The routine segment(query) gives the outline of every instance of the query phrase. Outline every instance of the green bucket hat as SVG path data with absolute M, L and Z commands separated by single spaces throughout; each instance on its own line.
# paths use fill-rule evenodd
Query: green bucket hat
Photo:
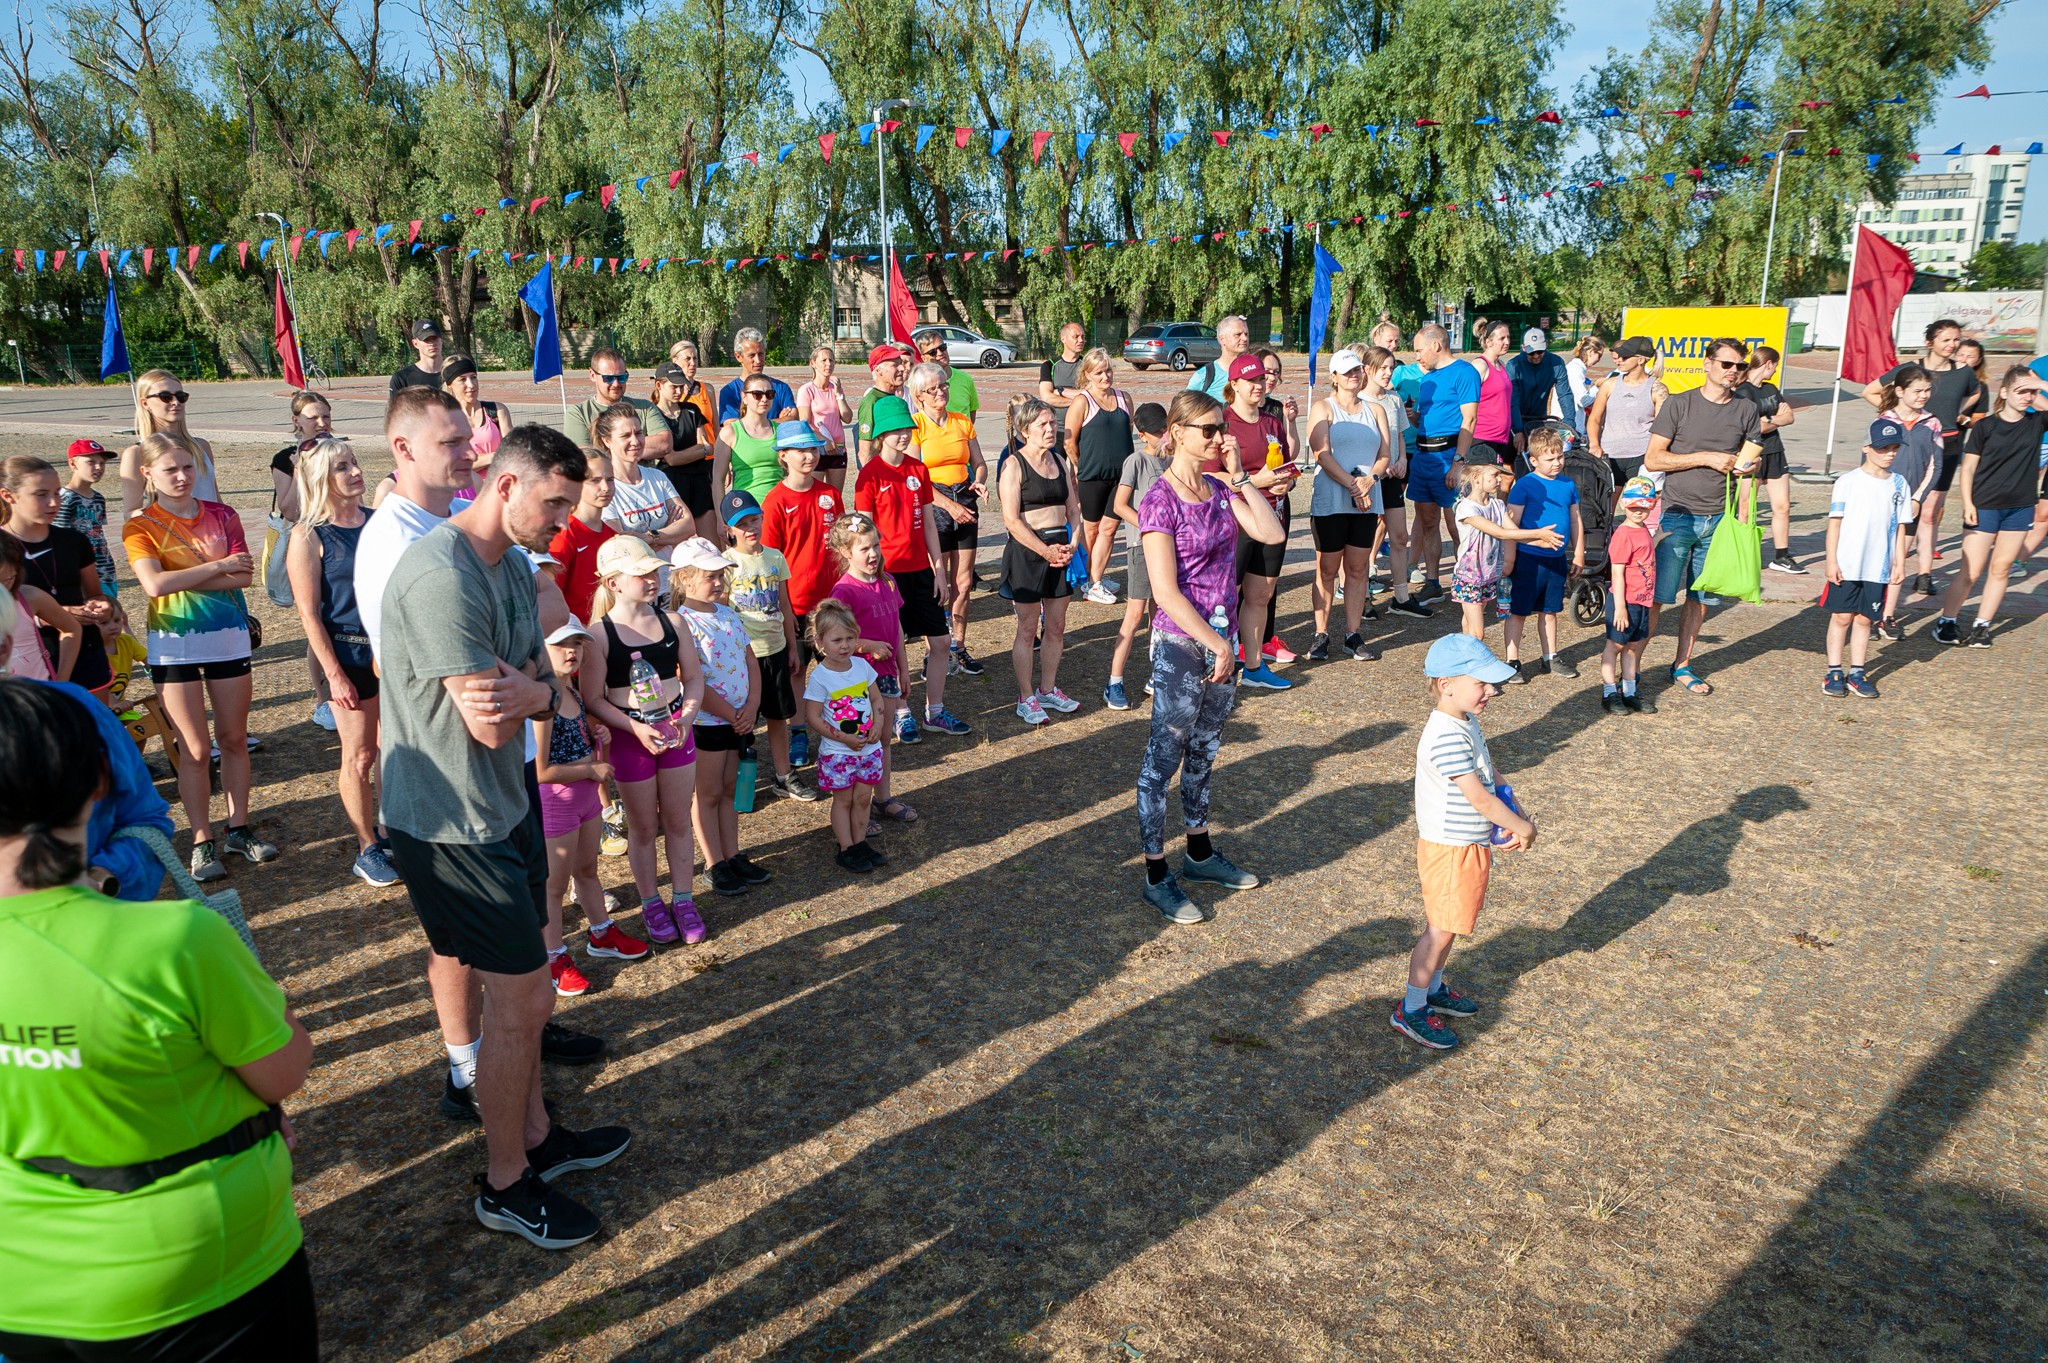
M 908 407 L 901 397 L 886 395 L 877 399 L 873 407 L 868 437 L 872 439 L 897 431 L 914 429 L 914 423 Z

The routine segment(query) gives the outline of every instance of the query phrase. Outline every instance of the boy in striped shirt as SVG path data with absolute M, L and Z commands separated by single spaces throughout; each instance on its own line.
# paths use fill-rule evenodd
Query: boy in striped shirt
M 1438 1015 L 1469 1017 L 1477 1012 L 1477 1004 L 1447 987 L 1442 970 L 1456 938 L 1473 932 L 1490 877 L 1492 832 L 1496 823 L 1513 835 L 1505 847 L 1524 851 L 1535 842 L 1536 827 L 1495 795 L 1496 774 L 1477 719 L 1497 685 L 1515 675 L 1515 667 L 1498 659 L 1480 639 L 1461 633 L 1439 638 L 1426 655 L 1425 672 L 1435 704 L 1418 744 L 1414 790 L 1418 833 L 1418 863 L 1427 925 L 1412 953 L 1404 1000 L 1389 1019 L 1395 1029 L 1429 1048 L 1450 1049 L 1459 1041 Z

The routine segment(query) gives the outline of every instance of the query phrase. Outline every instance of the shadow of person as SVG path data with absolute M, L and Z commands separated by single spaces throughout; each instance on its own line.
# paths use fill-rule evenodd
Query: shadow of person
M 1923 1358 L 1996 1360 L 2041 1357 L 2048 1337 L 2048 1295 L 2041 1289 L 2048 1258 L 2048 1223 L 1994 1186 L 1920 1177 L 1922 1169 L 2002 1082 L 2010 1082 L 2048 1016 L 2048 941 L 2042 942 L 1980 1002 L 1889 1102 L 1724 1292 L 1694 1320 L 1666 1363 L 1720 1363 L 1724 1360 Z

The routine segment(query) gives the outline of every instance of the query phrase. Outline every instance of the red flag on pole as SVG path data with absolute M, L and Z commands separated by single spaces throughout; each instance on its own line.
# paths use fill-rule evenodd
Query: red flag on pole
M 1888 372 L 1899 363 L 1892 336 L 1896 312 L 1916 273 L 1909 253 L 1880 235 L 1859 225 L 1851 278 L 1849 282 L 1840 375 L 1856 384 L 1867 384 Z
M 668 187 L 671 191 L 675 190 L 678 184 L 683 177 L 685 173 L 684 169 L 679 168 L 671 172 L 668 181 Z
M 273 337 L 280 360 L 283 379 L 294 389 L 303 389 L 305 385 L 303 366 L 295 334 L 294 319 L 287 296 L 282 271 L 275 275 Z
M 111 278 L 110 251 L 102 249 L 97 251 L 99 262 L 102 266 L 104 276 Z
M 887 304 L 891 336 L 894 341 L 908 345 L 913 341 L 913 332 L 918 322 L 917 309 L 900 268 L 893 258 L 884 262 L 889 274 L 887 289 Z

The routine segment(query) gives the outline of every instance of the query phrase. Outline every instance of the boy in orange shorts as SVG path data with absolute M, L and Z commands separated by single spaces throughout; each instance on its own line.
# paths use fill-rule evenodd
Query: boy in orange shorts
M 1457 937 L 1471 934 L 1485 897 L 1491 868 L 1491 837 L 1496 824 L 1512 834 L 1506 848 L 1523 851 L 1535 843 L 1535 825 L 1495 795 L 1497 776 L 1477 720 L 1497 686 L 1515 675 L 1515 667 L 1498 659 L 1481 639 L 1460 632 L 1439 638 L 1426 655 L 1425 672 L 1435 704 L 1418 744 L 1415 781 L 1418 863 L 1427 925 L 1412 953 L 1405 998 L 1389 1019 L 1395 1029 L 1427 1047 L 1450 1050 L 1459 1041 L 1438 1015 L 1470 1017 L 1479 1005 L 1446 986 L 1442 969 Z

